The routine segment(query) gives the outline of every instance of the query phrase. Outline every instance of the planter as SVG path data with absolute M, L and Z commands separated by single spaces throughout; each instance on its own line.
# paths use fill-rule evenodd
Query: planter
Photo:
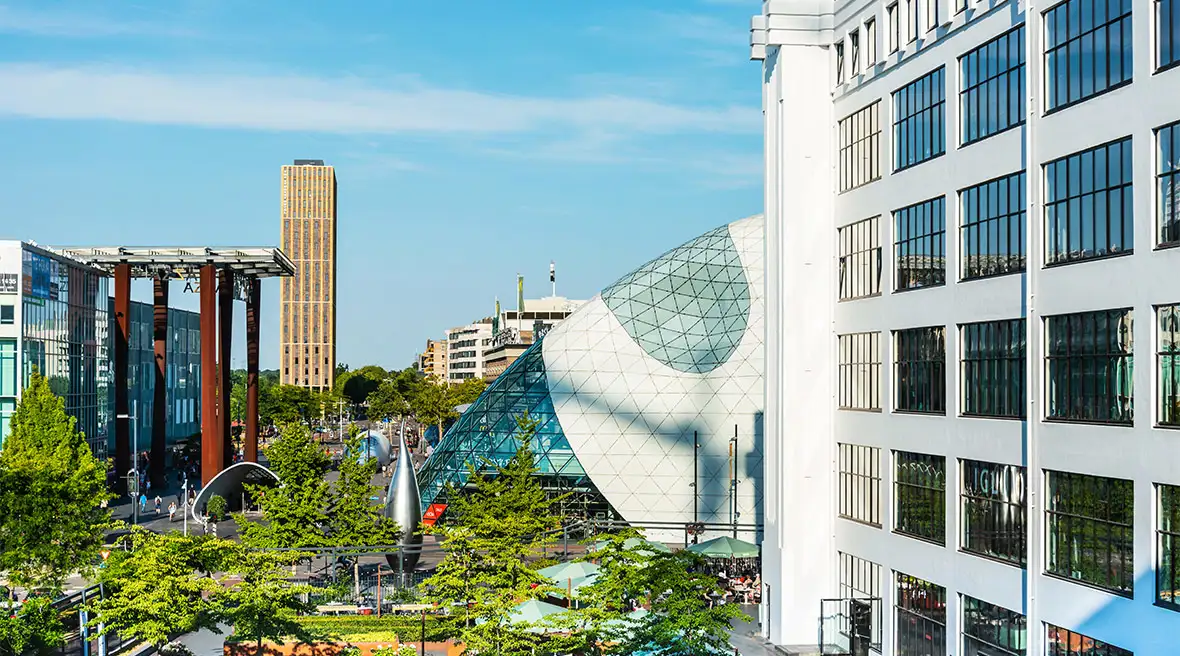
M 354 643 L 338 642 L 297 643 L 293 641 L 280 645 L 265 640 L 260 654 L 255 643 L 241 643 L 225 642 L 223 646 L 223 656 L 340 656 L 350 647 L 355 647 L 360 650 L 360 656 L 372 656 L 374 650 L 381 648 L 397 648 L 402 644 L 395 640 L 391 642 L 358 642 Z M 465 647 L 452 643 L 426 642 L 426 654 L 444 654 L 448 656 L 461 656 Z M 403 643 L 417 647 L 422 643 L 414 641 L 407 641 Z

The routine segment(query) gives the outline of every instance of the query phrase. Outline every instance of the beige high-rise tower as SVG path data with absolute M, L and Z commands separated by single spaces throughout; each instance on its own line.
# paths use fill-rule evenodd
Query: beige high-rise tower
M 336 363 L 336 180 L 333 166 L 325 166 L 323 160 L 295 160 L 293 165 L 283 165 L 281 171 L 281 248 L 297 266 L 295 277 L 282 279 L 281 308 L 280 381 L 284 384 L 298 385 L 316 390 L 327 390 L 333 386 Z

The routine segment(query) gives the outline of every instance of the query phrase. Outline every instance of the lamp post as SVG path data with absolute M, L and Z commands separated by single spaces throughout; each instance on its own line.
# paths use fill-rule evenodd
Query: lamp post
M 138 462 L 138 434 L 137 411 L 137 401 L 132 401 L 132 412 L 130 415 L 126 414 L 117 414 L 116 420 L 127 420 L 131 422 L 133 430 L 133 467 L 132 471 L 129 475 L 130 481 L 134 481 L 134 490 L 132 498 L 133 514 L 133 524 L 138 524 L 138 500 L 135 495 L 140 493 Z
M 182 484 L 183 496 L 182 507 L 181 509 L 183 517 L 183 531 L 184 536 L 188 536 L 188 502 L 189 488 L 187 478 L 187 473 L 185 473 Z
M 740 514 L 738 510 L 737 490 L 738 482 L 737 474 L 738 466 L 738 427 L 736 423 L 734 435 L 730 442 L 731 467 L 732 465 L 730 488 L 731 520 L 733 532 L 733 538 L 737 540 L 738 530 L 738 519 Z

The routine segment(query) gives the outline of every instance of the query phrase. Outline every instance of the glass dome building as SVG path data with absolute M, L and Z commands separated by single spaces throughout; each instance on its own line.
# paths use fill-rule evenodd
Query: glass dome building
M 745 538 L 757 538 L 752 527 L 762 523 L 763 297 L 763 218 L 756 215 L 712 230 L 655 258 L 615 282 L 547 334 L 498 377 L 447 432 L 419 473 L 423 506 L 446 501 L 447 485 L 462 490 L 468 478 L 468 464 L 484 469 L 486 461 L 505 463 L 517 450 L 516 418 L 525 414 L 540 422 L 532 447 L 546 487 L 556 492 L 570 492 L 565 513 L 623 520 L 652 532 L 683 535 L 684 523 L 738 523 Z

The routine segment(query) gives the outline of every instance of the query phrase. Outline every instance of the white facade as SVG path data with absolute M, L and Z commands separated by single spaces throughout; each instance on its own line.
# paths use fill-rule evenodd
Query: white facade
M 898 654 L 897 572 L 945 587 L 945 645 L 907 653 L 964 654 L 964 595 L 1026 616 L 1026 654 L 1052 654 L 1049 624 L 1140 654 L 1179 654 L 1180 612 L 1158 604 L 1155 577 L 1159 560 L 1157 485 L 1180 485 L 1180 435 L 1160 425 L 1156 306 L 1180 303 L 1175 271 L 1180 270 L 1180 250 L 1160 247 L 1156 210 L 1171 202 L 1157 191 L 1161 164 L 1154 130 L 1180 120 L 1180 71 L 1158 67 L 1159 20 L 1152 9 L 1161 4 L 1180 12 L 1180 3 L 1135 1 L 1125 22 L 1134 48 L 1129 82 L 1049 111 L 1046 75 L 1046 13 L 1074 1 L 941 0 L 767 0 L 752 23 L 752 57 L 763 61 L 766 152 L 767 280 L 766 506 L 764 633 L 774 644 L 816 644 L 822 600 L 847 596 L 839 553 L 880 565 L 875 582 L 883 602 L 879 622 L 882 654 Z M 1135 417 L 1128 425 L 1083 421 L 1047 421 L 1046 316 L 1128 308 L 1133 311 Z M 1133 592 L 1122 594 L 1048 573 L 1046 491 L 1048 471 L 1093 475 L 1133 482 Z M 1131 137 L 1133 240 L 1126 238 L 1107 256 L 1048 266 L 1054 229 L 1046 229 L 1045 163 L 1126 137 Z M 960 325 L 1023 318 L 1027 334 L 1025 419 L 966 416 Z M 963 459 L 1025 467 L 1027 558 L 1024 568 L 964 551 Z M 962 243 L 960 190 L 1025 170 L 1023 188 L 1025 272 L 963 280 L 966 252 Z M 959 58 L 1022 24 L 1024 123 L 964 145 L 960 93 L 967 85 Z M 945 457 L 945 537 L 941 545 L 897 532 L 895 467 L 898 451 Z M 945 413 L 900 412 L 895 330 L 937 326 L 945 329 Z M 899 291 L 898 240 L 905 241 L 892 212 L 944 195 L 945 251 L 926 255 L 926 262 L 945 266 L 945 284 Z M 905 126 L 906 106 L 894 107 L 894 93 L 942 66 L 944 73 L 936 83 L 945 97 L 941 127 L 919 124 L 927 137 L 941 131 L 945 153 L 909 166 L 896 167 L 895 121 Z M 840 517 L 838 444 L 879 447 L 878 526 Z M 879 333 L 880 350 L 876 379 L 879 410 L 840 410 L 839 335 Z M 838 229 L 878 216 L 880 294 L 840 301 L 841 247 Z M 879 100 L 877 148 L 842 152 L 840 121 Z M 873 168 L 864 182 L 848 185 L 841 162 Z M 900 34 L 897 52 L 891 52 L 894 10 Z M 843 52 L 843 71 L 837 71 L 837 44 Z M 1083 67 L 1074 73 L 1082 80 L 1094 71 Z
M 492 341 L 492 321 L 487 320 L 447 330 L 447 383 L 458 383 L 470 378 L 484 378 L 485 359 L 484 354 Z

